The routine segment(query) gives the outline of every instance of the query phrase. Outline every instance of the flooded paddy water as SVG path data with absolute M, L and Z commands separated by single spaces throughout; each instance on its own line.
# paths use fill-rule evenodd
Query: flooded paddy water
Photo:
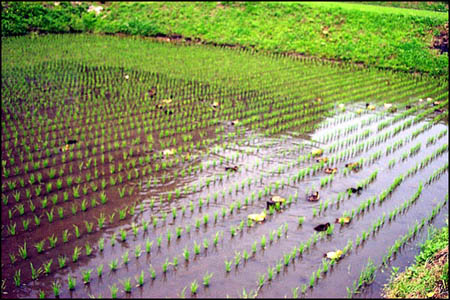
M 27 66 L 4 60 L 2 83 L 2 266 L 3 296 L 15 298 L 46 297 L 82 298 L 90 297 L 242 297 L 346 297 L 352 291 L 360 297 L 378 297 L 390 265 L 404 264 L 403 251 L 421 240 L 431 224 L 444 224 L 448 208 L 448 83 L 445 79 L 360 68 L 355 66 L 203 46 L 179 46 L 110 37 L 76 36 L 70 40 L 57 36 L 35 41 L 33 53 L 46 58 Z M 370 259 L 377 268 L 374 286 L 353 286 Z M 81 40 L 106 50 L 103 56 L 83 58 Z M 45 51 L 63 51 L 67 48 L 74 50 L 68 57 L 49 62 Z M 6 47 L 26 53 L 24 40 L 10 40 Z M 398 251 L 391 252 L 395 242 L 409 234 Z M 282 198 L 279 206 L 268 204 L 275 195 Z M 328 231 L 318 232 L 313 228 L 328 223 Z M 333 259 L 325 257 L 327 253 L 343 251 Z M 48 50 L 52 43 L 62 46 L 60 50 Z M 308 201 L 311 195 L 317 191 L 320 199 Z

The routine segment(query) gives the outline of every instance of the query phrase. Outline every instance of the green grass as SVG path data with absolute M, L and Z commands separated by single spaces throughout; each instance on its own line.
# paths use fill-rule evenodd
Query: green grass
M 398 268 L 395 268 L 390 281 L 384 288 L 384 296 L 390 298 L 436 298 L 448 297 L 448 258 L 445 263 L 437 261 L 432 257 L 441 250 L 447 247 L 448 254 L 448 222 L 447 225 L 439 230 L 433 228 L 429 233 L 429 237 L 421 247 L 421 252 L 415 257 L 415 264 L 407 268 L 404 272 L 397 274 Z
M 4 35 L 15 34 L 8 26 L 41 28 L 46 32 L 68 32 L 73 31 L 84 32 L 117 33 L 146 36 L 153 36 L 158 33 L 167 34 L 178 34 L 183 36 L 221 44 L 237 44 L 258 49 L 279 52 L 297 52 L 312 56 L 337 59 L 402 70 L 413 70 L 435 74 L 448 74 L 448 54 L 438 55 L 437 50 L 429 50 L 433 34 L 439 34 L 438 27 L 448 22 L 448 14 L 434 11 L 379 6 L 354 3 L 324 2 L 264 2 L 260 3 L 248 2 L 228 2 L 221 4 L 217 2 L 199 2 L 195 3 L 177 2 L 116 2 L 107 6 L 99 17 L 83 12 L 83 8 L 78 8 L 79 17 L 72 8 L 38 9 L 38 4 L 33 4 L 34 9 L 47 16 L 48 22 L 44 23 L 37 18 L 23 19 L 25 8 L 20 4 L 14 4 L 18 7 L 13 13 L 11 9 L 2 11 L 2 27 Z M 49 24 L 55 25 L 58 30 L 48 30 Z M 58 14 L 66 16 L 65 24 Z M 15 20 L 13 26 L 10 20 Z

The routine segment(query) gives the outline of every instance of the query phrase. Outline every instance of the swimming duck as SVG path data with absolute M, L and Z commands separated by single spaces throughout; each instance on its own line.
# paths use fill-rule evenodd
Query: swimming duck
M 348 224 L 351 220 L 351 218 L 349 217 L 343 217 L 339 218 L 336 218 L 335 223 L 339 223 Z
M 426 100 L 428 101 L 426 102 L 431 102 L 433 99 L 430 97 L 429 96 Z
M 238 170 L 238 166 L 233 166 L 231 167 L 225 167 L 225 171 L 230 171 L 237 172 Z
M 176 150 L 177 149 L 171 148 L 173 149 L 165 149 L 163 152 L 163 153 L 165 156 L 169 156 L 175 154 Z
M 438 108 L 433 111 L 440 113 L 444 112 L 444 109 L 442 108 Z
M 340 250 L 338 250 L 334 252 L 329 252 L 325 254 L 324 253 L 324 257 L 326 257 L 333 260 L 337 260 L 342 256 L 343 252 Z
M 67 144 L 70 144 L 68 145 L 73 144 L 77 143 L 77 140 L 68 140 Z
M 376 106 L 375 108 L 375 105 L 369 105 L 365 107 L 369 110 L 375 110 Z
M 252 214 L 248 215 L 248 219 L 249 219 L 256 222 L 261 222 L 265 220 L 266 216 L 266 212 L 265 210 L 263 211 L 259 214 Z
M 352 193 L 360 193 L 358 192 L 362 191 L 363 188 L 360 186 L 359 186 L 356 188 L 350 187 L 352 188 L 347 189 L 347 191 L 351 190 Z
M 384 108 L 387 109 L 391 108 L 393 105 L 392 103 L 384 103 Z
M 308 196 L 308 201 L 314 202 L 319 200 L 320 198 L 319 192 L 318 191 L 314 191 L 311 195 Z
M 233 125 L 234 126 L 239 124 L 239 120 L 237 118 L 235 121 L 234 119 L 231 123 L 231 125 Z
M 323 154 L 323 150 L 321 149 L 315 149 L 311 151 L 311 152 L 314 157 L 319 156 Z
M 316 162 L 322 162 L 326 163 L 328 160 L 328 158 L 327 157 L 324 157 L 316 159 Z
M 349 163 L 345 165 L 345 167 L 350 169 L 356 171 L 360 169 L 360 165 L 359 162 L 355 162 L 353 163 Z
M 390 107 L 388 111 L 392 113 L 395 113 L 397 111 L 397 107 L 396 106 L 392 106 L 391 109 Z
M 212 103 L 212 107 L 213 109 L 217 109 L 219 107 L 219 103 L 215 101 L 215 102 Z
M 268 210 L 271 206 L 275 206 L 276 208 L 276 204 L 279 203 L 279 205 L 280 205 L 286 202 L 286 199 L 283 198 L 279 196 L 274 196 L 272 197 L 271 198 L 271 199 L 267 201 L 267 208 Z
M 411 109 L 413 107 L 410 105 L 406 105 L 405 108 L 407 109 Z
M 152 87 L 148 92 L 149 93 L 149 97 L 151 98 L 155 96 L 156 94 L 156 87 Z
M 65 145 L 64 146 L 60 148 L 60 152 L 64 152 L 69 150 L 69 145 L 67 144 Z
M 315 227 L 314 226 L 314 230 L 319 231 L 326 231 L 330 225 L 330 224 L 328 221 L 326 224 L 322 224 L 318 225 Z
M 434 101 L 433 104 L 433 106 L 437 106 L 442 102 L 438 101 Z
M 360 114 L 364 111 L 362 109 L 358 109 L 356 112 L 358 114 Z
M 319 97 L 314 100 L 318 103 L 319 103 L 323 100 Z
M 337 172 L 337 168 L 333 168 L 327 167 L 328 168 L 324 168 L 326 169 L 324 170 L 326 174 L 335 174 Z

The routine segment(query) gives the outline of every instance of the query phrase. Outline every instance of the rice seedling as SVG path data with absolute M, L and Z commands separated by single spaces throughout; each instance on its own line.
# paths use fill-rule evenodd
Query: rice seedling
M 60 285 L 59 281 L 55 281 L 53 282 L 52 283 L 52 287 L 53 293 L 55 297 L 59 297 L 61 285 Z

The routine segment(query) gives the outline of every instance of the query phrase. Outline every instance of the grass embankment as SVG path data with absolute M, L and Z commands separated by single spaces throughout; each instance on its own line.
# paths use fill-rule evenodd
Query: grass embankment
M 416 256 L 416 260 L 415 264 L 407 268 L 404 272 L 394 276 L 386 286 L 384 292 L 384 297 L 389 298 L 448 298 L 448 240 L 449 236 L 448 225 L 439 230 L 435 229 L 433 230 L 428 240 L 422 245 L 420 254 Z
M 39 30 L 45 32 L 83 32 L 120 33 L 147 36 L 178 34 L 182 36 L 220 44 L 237 44 L 258 49 L 279 52 L 296 52 L 311 56 L 365 63 L 367 65 L 409 71 L 429 72 L 434 75 L 448 74 L 448 53 L 439 55 L 439 51 L 430 49 L 434 36 L 439 36 L 442 26 L 448 22 L 448 14 L 433 11 L 376 6 L 352 3 L 324 3 L 290 2 L 286 3 L 266 2 L 261 3 L 247 2 L 203 2 L 197 3 L 175 2 L 118 2 L 106 4 L 100 14 L 96 16 L 94 12 L 87 13 L 88 3 L 72 8 L 70 4 L 53 7 L 49 4 L 43 5 L 39 3 L 29 4 L 9 3 L 7 8 L 2 10 L 2 30 L 4 35 L 17 35 L 24 34 L 30 30 Z

